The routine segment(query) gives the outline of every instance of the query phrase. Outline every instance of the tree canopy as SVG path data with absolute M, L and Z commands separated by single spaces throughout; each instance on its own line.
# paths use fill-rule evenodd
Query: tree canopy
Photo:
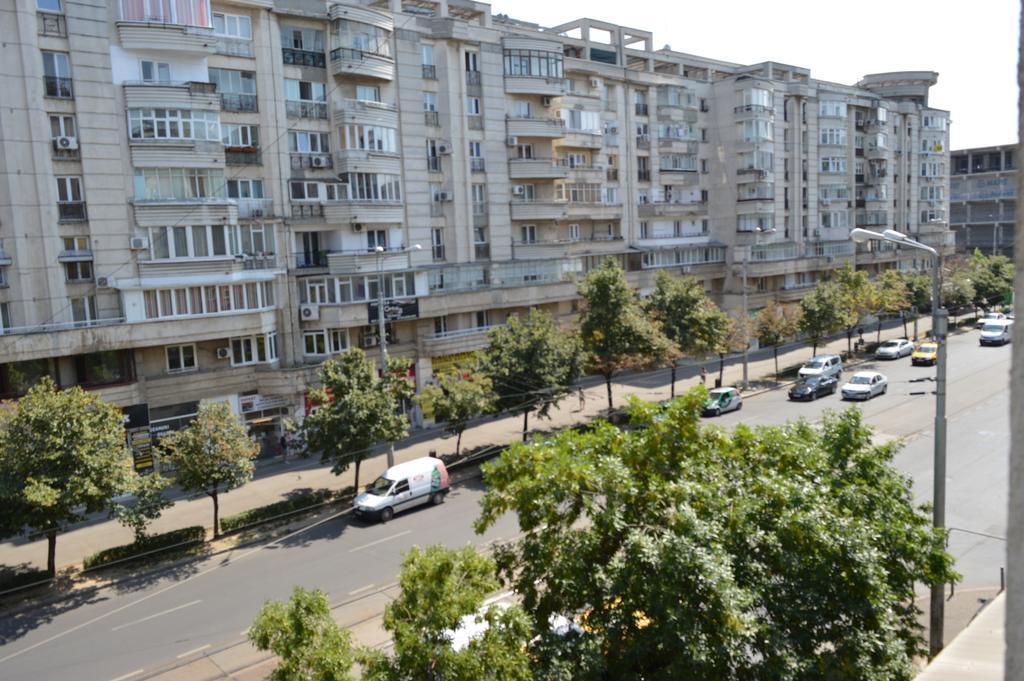
M 842 327 L 845 328 L 848 344 L 848 352 L 852 352 L 852 338 L 854 331 L 860 323 L 863 317 L 877 312 L 879 308 L 879 289 L 864 270 L 856 270 L 848 262 L 835 273 L 835 282 L 840 306 L 838 310 Z
M 968 264 L 975 293 L 974 302 L 984 308 L 1000 302 L 1013 291 L 1015 269 L 1014 265 L 1010 259 L 1002 255 L 986 255 L 977 248 L 970 257 Z
M 799 322 L 799 308 L 794 306 L 785 306 L 772 301 L 756 315 L 754 322 L 754 329 L 755 335 L 760 345 L 772 347 L 775 365 L 775 374 L 779 374 L 778 359 L 778 346 L 797 333 Z
M 817 348 L 830 334 L 842 328 L 844 320 L 840 312 L 841 298 L 838 290 L 835 284 L 831 282 L 819 282 L 811 291 L 804 295 L 800 302 L 800 315 L 798 328 L 812 345 L 812 352 L 816 354 Z
M 431 410 L 436 421 L 443 422 L 445 431 L 456 436 L 456 457 L 460 451 L 462 434 L 471 419 L 493 411 L 495 396 L 491 379 L 481 369 L 475 368 L 466 373 L 460 370 L 450 371 L 435 377 L 437 383 L 425 387 L 415 399 L 422 406 Z
M 715 351 L 727 329 L 727 324 L 722 324 L 718 318 L 722 313 L 707 295 L 701 282 L 692 276 L 675 277 L 663 271 L 659 271 L 656 276 L 654 289 L 646 301 L 646 308 L 661 325 L 663 333 L 686 355 L 691 357 L 707 355 Z

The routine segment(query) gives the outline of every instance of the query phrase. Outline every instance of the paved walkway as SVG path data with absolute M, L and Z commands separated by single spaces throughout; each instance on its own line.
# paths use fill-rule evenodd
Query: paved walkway
M 339 476 L 332 475 L 329 468 L 314 459 L 270 463 L 258 470 L 256 479 L 243 487 L 220 497 L 221 518 L 280 500 L 297 491 L 323 488 L 340 489 L 353 484 L 353 469 Z M 59 535 L 57 543 L 57 562 L 59 566 L 80 564 L 84 557 L 102 549 L 132 542 L 132 533 L 116 522 L 99 517 Z M 583 381 L 585 401 L 582 411 L 577 395 L 571 395 L 550 412 L 551 418 L 543 421 L 530 416 L 530 428 L 546 430 L 565 427 L 598 416 L 607 406 L 605 386 L 600 378 L 589 377 Z M 622 406 L 629 394 L 650 401 L 668 399 L 670 391 L 669 369 L 622 375 L 612 385 L 615 406 Z M 466 430 L 461 441 L 464 450 L 521 440 L 522 419 L 520 415 L 489 419 Z M 212 526 L 212 501 L 203 496 L 180 500 L 150 527 L 152 532 L 161 532 L 192 525 Z M 455 438 L 443 436 L 438 428 L 416 431 L 410 438 L 396 445 L 396 462 L 427 456 L 431 450 L 444 454 L 454 452 Z M 45 567 L 46 541 L 19 541 L 0 543 L 0 565 Z M 774 374 L 772 354 L 769 350 L 751 353 L 748 374 L 751 381 Z M 779 350 L 779 365 L 781 369 L 803 362 L 813 354 L 809 346 L 788 346 Z M 363 461 L 360 484 L 370 481 L 386 469 L 385 455 L 377 455 Z M 676 385 L 677 394 L 699 383 L 699 365 L 678 369 Z M 723 385 L 737 385 L 742 379 L 742 365 L 738 357 L 727 360 Z M 845 336 L 818 348 L 818 354 L 846 350 Z M 707 362 L 709 388 L 718 376 L 718 364 L 717 360 Z M 882 331 L 882 339 L 903 337 L 902 325 Z M 931 326 L 925 318 L 919 325 L 922 332 Z M 864 338 L 873 342 L 875 335 L 873 328 Z

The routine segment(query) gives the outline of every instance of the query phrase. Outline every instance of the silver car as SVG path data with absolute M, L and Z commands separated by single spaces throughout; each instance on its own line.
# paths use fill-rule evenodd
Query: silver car
M 903 338 L 886 341 L 879 345 L 875 353 L 876 359 L 898 359 L 912 354 L 914 350 L 914 345 L 908 340 Z
M 863 371 L 855 373 L 842 388 L 842 399 L 847 400 L 867 400 L 877 395 L 881 395 L 887 393 L 887 378 L 879 372 Z

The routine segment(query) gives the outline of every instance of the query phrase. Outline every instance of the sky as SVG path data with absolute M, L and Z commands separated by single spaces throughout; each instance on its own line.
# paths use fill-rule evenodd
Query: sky
M 1017 69 L 1020 3 L 1016 0 L 900 0 L 837 3 L 826 0 L 558 0 L 491 0 L 492 12 L 550 27 L 585 17 L 652 32 L 655 50 L 670 45 L 673 50 L 743 64 L 772 61 L 810 68 L 813 78 L 853 85 L 866 73 L 927 69 L 939 73 L 938 84 L 930 90 L 929 105 L 951 111 L 951 149 L 1017 143 Z

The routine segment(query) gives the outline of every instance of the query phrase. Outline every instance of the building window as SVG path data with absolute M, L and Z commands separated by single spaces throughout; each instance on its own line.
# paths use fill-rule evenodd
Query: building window
M 209 68 L 208 73 L 209 81 L 215 84 L 217 91 L 220 95 L 222 110 L 238 112 L 258 112 L 258 106 L 255 72 L 216 68 Z
M 171 83 L 171 78 L 170 67 L 169 63 L 163 62 L 156 62 L 148 60 L 141 60 L 141 81 L 148 83 Z
M 225 186 L 223 170 L 200 168 L 139 168 L 135 170 L 134 183 L 134 200 L 193 200 L 224 196 Z
M 467 97 L 467 114 L 471 116 L 477 116 L 481 115 L 481 109 L 480 98 L 476 97 Z
M 537 239 L 536 230 L 536 226 L 532 224 L 528 224 L 524 225 L 521 225 L 521 242 L 525 244 L 531 244 L 536 243 Z
M 847 143 L 847 133 L 846 129 L 840 128 L 823 128 L 820 132 L 820 144 L 825 145 L 845 146 Z
M 569 226 L 569 240 L 575 242 L 580 240 L 580 225 L 577 223 L 570 223 Z
M 398 175 L 394 175 L 374 173 L 349 173 L 341 175 L 348 192 L 347 198 L 354 201 L 385 202 L 394 202 L 401 201 L 401 190 L 400 179 Z
M 828 174 L 845 174 L 847 171 L 847 159 L 844 157 L 824 157 L 820 159 L 821 165 L 821 172 Z
M 243 40 L 251 40 L 252 36 L 251 24 L 251 20 L 250 16 L 219 13 L 213 13 L 213 26 L 215 35 Z
M 311 132 L 289 131 L 288 136 L 289 151 L 293 153 L 330 153 L 329 133 Z
M 82 297 L 74 297 L 70 299 L 72 315 L 72 319 L 76 326 L 87 325 L 97 320 L 95 301 L 95 296 L 86 296 Z
M 824 117 L 847 118 L 847 103 L 835 100 L 821 100 L 819 103 L 819 116 Z
M 193 343 L 183 345 L 174 345 L 165 347 L 167 373 L 178 373 L 192 371 L 196 370 L 198 367 L 196 359 L 196 347 Z
M 428 92 L 423 92 L 423 105 L 424 111 L 431 112 L 437 112 L 436 93 Z
M 62 221 L 80 221 L 86 218 L 83 194 L 80 177 L 72 176 L 59 176 L 55 178 L 57 183 L 58 204 L 59 216 Z
M 0 333 L 9 332 L 13 327 L 9 307 L 9 303 L 3 302 L 5 303 L 0 303 Z
M 162 109 L 128 109 L 128 116 L 130 139 L 197 139 L 217 141 L 222 140 L 219 115 L 218 111 Z
M 231 338 L 230 342 L 232 366 L 244 366 L 253 364 L 275 362 L 277 357 L 276 331 L 271 333 Z
M 61 0 L 37 0 L 37 9 L 41 11 L 52 12 L 56 12 L 58 13 L 63 12 Z
M 349 348 L 350 346 L 348 329 L 334 329 L 329 331 L 330 351 L 335 354 L 343 352 Z
M 318 330 L 304 332 L 304 354 L 307 356 L 322 356 L 328 354 L 327 345 L 327 332 L 324 330 Z
M 225 147 L 232 148 L 259 148 L 259 130 L 258 126 L 252 125 L 228 124 L 221 124 L 221 140 Z
M 49 97 L 64 98 L 73 98 L 72 76 L 70 66 L 69 56 L 65 53 L 44 51 L 42 54 L 44 70 L 45 95 Z
M 51 139 L 56 140 L 61 137 L 76 137 L 76 128 L 74 115 L 49 115 L 51 130 Z
M 171 289 L 152 289 L 143 291 L 146 319 L 153 319 L 173 317 L 207 315 L 267 309 L 273 308 L 274 302 L 273 282 L 242 282 L 230 285 L 195 286 Z
M 367 240 L 367 250 L 372 252 L 379 248 L 380 248 L 386 251 L 388 247 L 387 242 L 387 230 L 370 230 L 366 232 Z
M 441 336 L 447 334 L 448 330 L 448 317 L 445 315 L 434 318 L 434 335 Z
M 78 282 L 91 281 L 93 277 L 92 263 L 88 261 L 80 261 L 76 262 L 69 262 L 65 263 L 66 277 L 68 282 Z
M 196 0 L 171 2 L 167 0 L 133 0 L 121 2 L 121 18 L 125 21 L 133 21 L 163 23 L 211 28 L 209 0 Z
M 339 143 L 341 149 L 350 149 L 367 150 L 386 153 L 398 153 L 396 129 L 387 127 L 371 125 L 347 125 L 339 128 Z M 429 140 L 427 149 L 431 148 Z M 435 153 L 430 155 L 436 156 L 436 145 Z
M 564 78 L 563 63 L 563 54 L 556 52 L 548 52 L 535 50 L 515 49 L 505 49 L 504 54 L 504 76 L 528 76 L 550 78 Z
M 360 101 L 376 102 L 377 103 L 381 102 L 381 95 L 379 86 L 358 85 L 356 87 L 356 99 Z

